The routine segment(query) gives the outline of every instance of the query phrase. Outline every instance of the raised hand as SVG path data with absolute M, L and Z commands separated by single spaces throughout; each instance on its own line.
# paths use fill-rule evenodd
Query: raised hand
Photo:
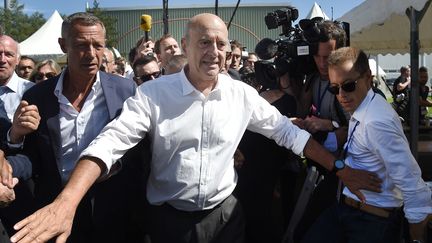
M 10 130 L 10 137 L 11 143 L 21 143 L 26 135 L 34 131 L 38 128 L 40 121 L 40 117 L 37 106 L 33 105 L 29 105 L 27 101 L 22 100 L 19 105 L 14 115 L 12 126 Z

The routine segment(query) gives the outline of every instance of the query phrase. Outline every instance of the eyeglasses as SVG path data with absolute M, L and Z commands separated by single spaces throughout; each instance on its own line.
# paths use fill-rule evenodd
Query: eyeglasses
M 48 79 L 52 78 L 56 76 L 56 73 L 53 72 L 45 73 L 38 72 L 35 76 L 35 80 L 43 80 L 45 76 L 46 78 L 47 79 Z
M 334 95 L 338 95 L 341 89 L 346 92 L 351 92 L 355 91 L 357 82 L 357 80 L 353 81 L 347 82 L 339 86 L 340 85 L 332 85 L 328 87 L 328 91 Z
M 140 77 L 136 77 L 134 78 L 139 79 L 143 82 L 153 79 L 155 79 L 161 76 L 161 71 L 156 71 L 158 72 L 154 72 L 150 74 L 143 75 Z

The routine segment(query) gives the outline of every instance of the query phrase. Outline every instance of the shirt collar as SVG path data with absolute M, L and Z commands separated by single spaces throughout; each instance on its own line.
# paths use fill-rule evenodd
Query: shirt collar
M 372 88 L 370 88 L 366 96 L 363 100 L 359 106 L 354 112 L 352 115 L 352 119 L 354 119 L 357 121 L 362 121 L 364 116 L 366 115 L 368 105 L 371 102 L 374 95 Z
M 60 97 L 60 94 L 62 94 L 64 78 L 64 76 L 67 70 L 67 66 L 64 70 L 60 75 L 55 88 L 54 93 L 57 96 L 55 97 Z M 92 87 L 92 89 L 95 93 L 99 91 L 101 89 L 100 76 L 100 72 L 97 72 L 96 79 Z
M 8 87 L 7 88 L 15 93 L 17 93 L 19 89 L 19 84 L 18 79 L 20 79 L 20 77 L 18 77 L 18 76 L 14 71 L 10 79 L 4 87 Z
M 186 96 L 190 94 L 195 91 L 195 92 L 200 93 L 191 83 L 188 79 L 185 73 L 185 68 L 183 68 L 180 72 L 180 77 L 182 88 L 182 92 L 183 96 Z M 218 82 L 217 82 L 215 87 L 211 92 L 211 96 L 215 95 L 219 95 L 216 97 L 220 97 L 221 89 L 222 86 L 223 88 L 223 84 L 221 84 L 225 81 L 222 81 L 226 75 L 220 74 L 218 76 Z

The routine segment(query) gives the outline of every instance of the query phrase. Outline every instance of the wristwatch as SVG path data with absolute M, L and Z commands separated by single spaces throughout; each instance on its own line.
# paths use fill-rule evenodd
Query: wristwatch
M 332 121 L 332 125 L 334 129 L 335 130 L 339 128 L 340 126 L 338 122 L 333 120 Z
M 343 160 L 339 159 L 338 159 L 334 161 L 334 167 L 332 171 L 333 172 L 335 173 L 345 168 L 345 162 Z

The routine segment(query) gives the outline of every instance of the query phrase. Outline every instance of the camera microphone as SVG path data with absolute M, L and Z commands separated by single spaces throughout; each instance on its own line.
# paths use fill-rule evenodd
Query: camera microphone
M 258 56 L 260 59 L 267 60 L 273 58 L 276 54 L 278 50 L 278 46 L 276 42 L 273 40 L 269 38 L 265 38 L 258 42 L 255 48 L 255 52 Z
M 148 34 L 151 29 L 152 19 L 153 18 L 149 15 L 143 14 L 141 17 L 141 21 L 140 28 L 145 31 L 145 41 L 147 42 L 149 39 Z

